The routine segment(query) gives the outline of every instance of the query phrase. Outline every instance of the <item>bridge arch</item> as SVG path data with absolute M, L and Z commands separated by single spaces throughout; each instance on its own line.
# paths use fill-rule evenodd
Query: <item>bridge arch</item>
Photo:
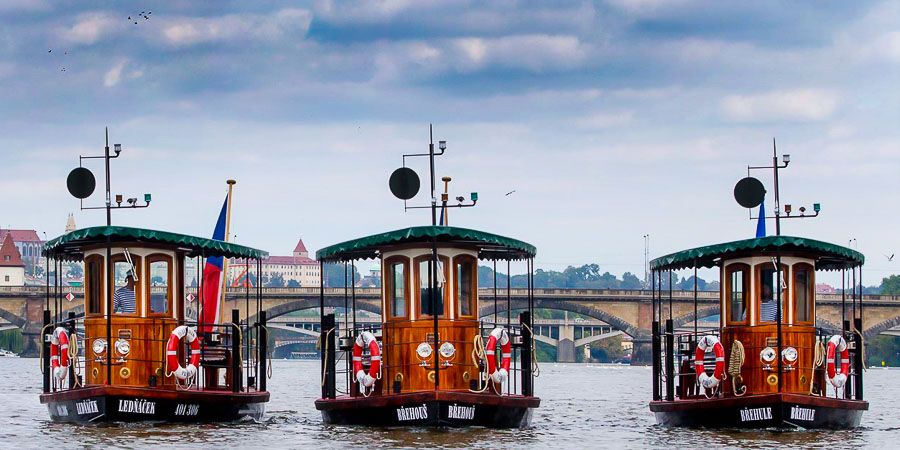
M 863 335 L 863 339 L 868 340 L 873 339 L 881 333 L 887 330 L 895 327 L 900 325 L 900 315 L 883 321 L 876 324 L 864 330 Z
M 689 323 L 695 321 L 694 311 L 673 319 L 673 325 L 675 329 L 682 327 Z M 721 313 L 719 305 L 714 306 L 708 306 L 698 309 L 697 314 L 701 319 L 707 317 Z
M 640 334 L 638 328 L 625 320 L 600 309 L 573 302 L 553 300 L 545 302 L 539 299 L 534 299 L 534 305 L 535 309 L 547 309 L 565 311 L 571 312 L 588 316 L 607 323 L 619 330 L 632 337 L 636 337 Z M 494 311 L 494 304 L 482 306 L 479 311 L 480 317 L 486 317 L 492 315 Z M 527 309 L 528 305 L 527 300 L 511 300 L 511 309 Z M 497 302 L 497 312 L 507 312 L 507 302 Z
M 319 308 L 320 304 L 320 299 L 301 299 L 270 307 L 267 311 L 267 321 L 288 313 L 301 310 Z M 356 309 L 365 311 L 381 315 L 381 305 L 363 301 L 357 301 L 356 305 Z M 344 298 L 334 298 L 325 297 L 325 307 L 344 308 Z M 255 314 L 249 318 L 249 322 L 253 323 L 258 319 Z
M 27 320 L 25 318 L 4 309 L 0 309 L 0 317 L 14 325 L 19 328 L 24 330 L 27 324 Z

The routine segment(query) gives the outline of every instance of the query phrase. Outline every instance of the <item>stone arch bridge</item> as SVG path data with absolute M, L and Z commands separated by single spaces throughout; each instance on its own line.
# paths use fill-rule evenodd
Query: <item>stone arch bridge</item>
M 645 363 L 644 348 L 649 346 L 649 332 L 652 317 L 651 292 L 646 290 L 540 289 L 534 289 L 535 308 L 573 312 L 601 321 L 631 337 L 635 345 L 634 363 Z M 0 287 L 0 326 L 20 328 L 30 339 L 28 354 L 37 353 L 36 340 L 40 332 L 46 292 L 44 287 Z M 900 296 L 876 295 L 864 295 L 863 299 L 865 314 L 864 338 L 868 340 L 881 333 L 894 334 L 900 331 Z M 301 287 L 297 288 L 262 288 L 263 307 L 270 319 L 295 311 L 318 307 L 320 294 L 318 287 Z M 841 294 L 818 294 L 816 298 L 819 324 L 836 329 L 841 322 Z M 694 322 L 693 291 L 674 291 L 671 314 L 677 328 Z M 505 313 L 508 306 L 514 310 L 527 307 L 527 289 L 497 289 L 496 313 Z M 75 297 L 71 302 L 62 298 L 60 311 L 55 311 L 51 300 L 51 313 L 63 318 L 70 312 L 83 316 L 83 288 L 71 287 L 60 290 L 60 298 L 71 292 Z M 357 309 L 380 314 L 380 288 L 357 288 L 355 292 Z M 700 291 L 698 295 L 698 315 L 701 319 L 718 313 L 719 292 Z M 225 309 L 239 309 L 243 317 L 247 296 L 242 288 L 228 289 Z M 482 316 L 492 315 L 495 310 L 493 288 L 480 288 L 479 293 L 479 311 Z M 345 288 L 325 288 L 325 306 L 333 308 L 342 308 L 345 303 Z M 664 292 L 663 319 L 669 318 L 668 293 Z M 250 292 L 251 322 L 255 309 L 254 292 Z M 347 290 L 347 305 L 352 304 Z

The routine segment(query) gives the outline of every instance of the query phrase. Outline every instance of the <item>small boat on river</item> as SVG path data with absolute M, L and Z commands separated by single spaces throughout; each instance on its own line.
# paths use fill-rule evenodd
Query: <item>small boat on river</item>
M 377 426 L 431 426 L 509 428 L 527 427 L 541 399 L 534 396 L 534 342 L 531 330 L 533 311 L 533 260 L 536 248 L 524 242 L 486 232 L 446 225 L 449 208 L 474 206 L 478 194 L 471 194 L 471 205 L 459 196 L 457 205 L 448 205 L 448 177 L 444 177 L 445 187 L 440 206 L 432 202 L 432 225 L 401 229 L 359 238 L 327 247 L 316 252 L 320 264 L 342 264 L 353 269 L 358 260 L 377 259 L 382 269 L 381 322 L 378 326 L 356 324 L 354 283 L 345 291 L 344 322 L 336 321 L 334 313 L 321 316 L 322 370 L 322 394 L 315 404 L 325 423 Z M 505 313 L 481 318 L 478 299 L 478 261 L 507 262 L 507 276 L 510 261 L 524 261 L 528 275 L 527 304 L 517 317 L 510 317 L 510 298 L 494 295 L 493 308 L 506 301 Z M 406 200 L 415 196 L 419 179 L 404 166 L 392 175 L 391 186 L 396 197 Z M 444 142 L 438 154 L 431 144 L 428 153 L 408 156 L 430 156 L 432 161 L 432 194 L 434 198 L 433 158 L 444 153 Z M 439 225 L 435 219 L 439 209 L 442 219 Z
M 229 317 L 224 317 L 224 290 L 218 288 L 222 283 L 221 258 L 243 258 L 259 261 L 268 256 L 266 252 L 216 239 L 209 239 L 163 231 L 109 225 L 110 210 L 118 207 L 107 202 L 107 225 L 75 230 L 47 242 L 42 250 L 49 267 L 60 267 L 63 262 L 83 262 L 85 285 L 83 318 L 72 312 L 62 317 L 63 288 L 47 283 L 41 366 L 43 387 L 40 402 L 46 405 L 52 421 L 82 423 L 156 421 L 167 422 L 223 422 L 262 417 L 269 394 L 266 389 L 267 339 L 265 312 L 260 310 L 260 289 L 252 289 L 255 305 L 250 302 L 251 290 L 248 286 Z M 93 189 L 93 176 L 78 168 L 70 175 L 69 189 L 77 198 L 86 198 Z M 186 269 L 188 258 L 196 258 L 195 269 L 205 262 L 207 267 L 190 276 Z M 107 199 L 109 194 L 109 149 L 106 145 Z M 220 224 L 226 215 L 224 206 Z
M 650 262 L 653 288 L 652 355 L 652 401 L 648 404 L 659 424 L 678 427 L 845 429 L 858 427 L 868 405 L 863 396 L 863 314 L 861 282 L 864 255 L 852 249 L 803 237 L 781 236 L 780 219 L 816 217 L 820 206 L 814 205 L 815 214 L 793 213 L 790 205 L 779 206 L 777 170 L 787 166 L 787 156 L 781 166 L 775 155 L 770 169 L 775 169 L 776 236 L 765 236 L 763 223 L 760 237 L 694 248 L 656 258 Z M 838 324 L 819 321 L 815 299 L 816 273 L 823 271 L 838 271 L 845 280 L 851 274 L 855 288 L 845 293 Z M 700 268 L 714 268 L 720 272 L 720 303 L 704 313 L 719 316 L 719 326 L 713 330 L 697 330 L 696 272 Z M 695 282 L 693 312 L 673 306 L 671 291 L 672 272 L 678 270 L 693 270 Z M 735 189 L 736 200 L 750 209 L 761 204 L 765 191 L 757 180 L 747 177 Z M 676 331 L 675 319 L 692 314 L 693 331 Z M 765 211 L 760 207 L 760 221 L 766 220 Z

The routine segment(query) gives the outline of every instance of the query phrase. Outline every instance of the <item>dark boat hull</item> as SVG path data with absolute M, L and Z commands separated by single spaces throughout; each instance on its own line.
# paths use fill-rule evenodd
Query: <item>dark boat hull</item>
M 650 403 L 650 409 L 655 415 L 658 423 L 665 426 L 683 427 L 732 428 L 793 428 L 816 429 L 851 429 L 859 426 L 863 412 L 868 409 L 868 403 L 864 401 L 827 398 L 805 395 L 789 394 L 767 394 L 739 397 L 668 401 L 655 401 Z
M 220 391 L 179 391 L 148 388 L 134 388 L 99 386 L 44 394 L 40 398 L 41 403 L 46 404 L 51 418 L 55 422 L 86 423 L 111 422 L 189 422 L 193 423 L 214 422 L 230 422 L 248 418 L 256 420 L 261 418 L 265 410 L 265 404 L 269 398 L 268 392 L 235 393 Z
M 530 426 L 533 410 L 539 406 L 541 400 L 536 397 L 506 396 L 440 391 L 423 392 L 369 397 L 342 397 L 335 399 L 320 399 L 316 401 L 316 408 L 322 412 L 323 420 L 327 424 L 379 426 L 436 426 L 457 427 L 480 426 L 491 428 L 524 428 Z

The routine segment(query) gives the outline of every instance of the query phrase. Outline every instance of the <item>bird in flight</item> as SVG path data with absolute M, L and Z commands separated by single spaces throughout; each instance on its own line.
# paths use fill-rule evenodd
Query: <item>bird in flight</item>
M 890 256 L 886 255 L 884 255 L 890 263 L 893 259 L 895 255 L 896 254 L 891 254 Z
M 513 190 L 505 194 L 505 196 L 508 196 L 516 192 L 516 190 Z

